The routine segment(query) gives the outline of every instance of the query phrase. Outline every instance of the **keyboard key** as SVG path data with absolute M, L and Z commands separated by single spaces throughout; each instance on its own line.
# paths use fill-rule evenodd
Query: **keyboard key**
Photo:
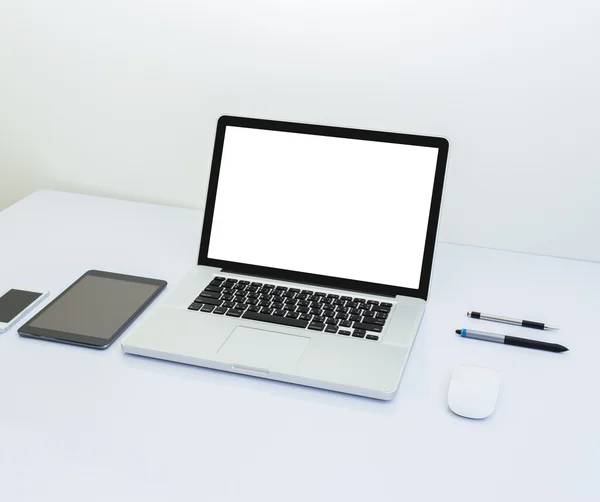
M 301 293 L 304 294 L 308 295 L 312 295 L 314 292 L 310 290 L 302 290 Z
M 381 301 L 380 306 L 389 307 L 391 308 L 392 307 L 392 303 L 382 302 Z
M 358 303 L 353 301 L 348 301 L 345 306 L 349 308 L 356 308 L 358 305 Z
M 213 311 L 215 307 L 216 306 L 210 305 L 204 305 L 201 309 L 200 311 L 203 312 L 207 312 L 209 313 Z
M 299 316 L 300 315 L 296 312 L 287 311 L 286 317 L 294 319 L 297 319 Z
M 352 297 L 348 296 L 341 296 L 341 300 L 348 301 L 352 301 Z
M 373 332 L 381 333 L 382 331 L 382 326 L 357 322 L 355 322 L 353 326 L 355 329 L 364 330 L 375 331 Z
M 374 335 L 368 334 L 367 336 L 366 334 L 366 339 L 377 341 L 380 338 L 376 335 Z
M 315 322 L 321 323 L 324 322 L 326 318 L 322 316 L 315 316 L 313 320 Z
M 288 291 L 296 293 L 299 293 L 300 291 L 300 289 L 296 288 L 289 288 L 289 290 Z
M 338 330 L 337 326 L 333 325 L 329 325 L 325 328 L 325 332 L 330 333 L 337 333 Z
M 279 297 L 281 297 L 283 295 L 283 291 L 279 290 L 275 290 L 271 292 L 272 296 Z
M 295 305 L 297 302 L 298 301 L 292 298 L 286 298 L 284 301 L 285 304 Z
M 283 286 L 278 286 L 274 289 L 277 291 L 287 291 L 288 288 Z
M 310 308 L 301 306 L 297 308 L 297 312 L 302 313 L 308 313 Z
M 352 327 L 352 322 L 347 320 L 342 320 L 339 322 L 339 326 L 344 327 Z
M 338 306 L 344 306 L 346 302 L 342 300 L 336 299 L 338 300 L 333 301 L 333 303 L 331 304 Z
M 250 283 L 249 281 L 245 280 L 242 280 L 238 281 L 238 284 L 245 285 L 249 285 Z
M 273 302 L 271 306 L 275 309 L 282 309 L 284 305 L 283 303 L 279 302 Z
M 194 300 L 197 302 L 208 304 L 216 306 L 220 306 L 223 302 L 222 300 L 215 299 L 211 297 L 205 297 L 203 294 Z
M 369 300 L 368 299 L 367 304 L 375 305 L 379 305 L 379 302 L 374 300 Z
M 214 279 L 214 280 L 222 282 L 226 280 L 225 279 L 224 277 L 216 276 Z
M 233 295 L 235 292 L 235 290 L 226 288 L 226 289 L 223 290 L 222 293 L 228 295 Z
M 249 294 L 248 292 L 247 298 L 257 299 L 259 298 L 259 294 L 255 292 L 250 292 Z
M 348 336 L 352 333 L 351 332 L 347 330 L 340 330 L 339 329 L 338 334 Z
M 285 292 L 283 296 L 287 298 L 291 298 L 295 297 L 295 293 L 290 290 L 289 290 Z
M 327 296 L 326 295 L 326 294 L 322 292 L 318 292 L 314 293 L 314 296 L 321 297 Z
M 242 311 L 246 309 L 246 305 L 243 303 L 238 303 L 235 305 L 235 309 L 237 309 L 242 310 Z
M 337 312 L 342 313 L 348 313 L 350 309 L 346 307 L 337 307 L 336 310 Z
M 363 330 L 354 330 L 354 332 L 352 334 L 353 337 L 362 338 L 364 338 L 366 334 L 367 333 Z
M 323 331 L 325 327 L 325 324 L 318 322 L 312 322 L 308 327 L 308 329 L 312 330 Z
M 273 311 L 273 315 L 276 316 L 284 316 L 286 312 L 284 311 L 286 310 L 277 309 Z
M 375 316 L 375 314 L 373 312 L 369 311 L 362 311 L 362 315 L 366 318 L 371 318 Z
M 385 313 L 389 313 L 391 309 L 388 307 L 380 306 L 380 305 L 378 306 L 373 306 L 372 311 L 376 311 Z
M 221 298 L 222 300 L 229 301 L 233 300 L 233 295 L 227 295 L 225 294 L 221 296 Z
M 248 305 L 254 305 L 258 304 L 258 300 L 256 299 L 251 298 L 247 299 L 245 303 Z
M 344 320 L 348 319 L 348 314 L 342 313 L 337 313 L 335 318 L 338 319 Z
M 332 305 L 323 305 L 322 309 L 325 311 L 334 311 L 335 307 Z
M 296 295 L 296 299 L 304 301 L 305 300 L 309 297 L 307 296 L 309 295 L 301 293 Z
M 320 309 L 316 309 L 314 308 L 310 310 L 310 314 L 313 315 L 318 316 L 322 315 L 322 310 Z
M 256 287 L 261 287 L 262 285 L 262 283 L 257 282 L 253 282 L 252 281 L 251 286 Z
M 329 294 L 328 293 L 327 298 L 338 299 L 340 298 L 340 296 L 336 294 Z
M 220 293 L 222 292 L 224 288 L 217 286 L 212 286 L 210 285 L 206 287 L 204 291 L 206 291 Z
M 211 298 L 218 299 L 220 298 L 221 294 L 220 292 L 215 292 L 204 290 L 200 295 L 200 296 L 207 297 Z
M 356 321 L 360 322 L 362 319 L 363 318 L 359 315 L 352 315 L 348 318 L 352 321 Z
M 242 310 L 234 309 L 230 309 L 226 314 L 226 316 L 239 317 L 241 316 L 243 312 Z
M 235 306 L 235 303 L 231 301 L 226 301 L 221 305 L 224 307 L 230 308 Z
M 295 319 L 287 317 L 269 315 L 262 313 L 257 313 L 248 311 L 244 313 L 243 318 L 246 319 L 254 320 L 284 325 L 297 327 L 302 328 L 306 328 L 308 324 L 308 320 Z
M 375 317 L 379 319 L 384 319 L 384 320 L 388 318 L 388 314 L 386 313 L 380 312 L 378 313 L 377 313 Z
M 234 283 L 238 282 L 237 281 L 237 279 L 233 278 L 227 278 L 225 282 Z
M 268 284 L 264 285 L 265 288 L 272 289 L 276 287 L 272 284 Z
M 187 308 L 190 310 L 197 311 L 202 308 L 203 304 L 202 303 L 194 302 Z
M 260 312 L 261 314 L 265 314 L 270 315 L 272 314 L 274 309 L 270 308 L 262 308 Z
M 235 297 L 234 295 L 233 301 L 238 302 L 244 302 L 246 298 L 244 297 L 246 296 L 237 295 Z
M 257 312 L 261 311 L 260 310 L 260 308 L 254 305 L 252 305 L 248 307 L 248 311 Z
M 325 322 L 325 324 L 330 325 L 337 325 L 338 321 L 336 319 L 332 318 L 327 318 Z
M 366 299 L 362 298 L 354 298 L 354 302 L 360 302 L 365 303 L 366 301 Z
M 334 301 L 334 299 L 329 297 L 322 297 L 321 299 L 321 303 L 326 304 L 332 304 Z
M 362 310 L 355 308 L 351 309 L 350 308 L 350 313 L 353 314 L 358 315 L 362 313 Z
M 301 314 L 299 317 L 299 319 L 303 320 L 307 320 L 307 321 L 311 320 L 312 316 L 309 314 Z
M 220 306 L 222 307 L 216 307 L 213 311 L 214 314 L 218 314 L 220 315 L 224 314 L 227 310 L 227 308 Z
M 261 300 L 258 304 L 258 306 L 263 307 L 267 307 L 269 306 L 271 302 L 267 300 Z
M 291 305 L 285 304 L 283 308 L 284 310 L 289 311 L 295 311 L 296 309 L 297 308 L 293 305 Z
M 363 321 L 362 322 L 364 323 L 373 324 L 377 325 L 382 326 L 385 324 L 385 320 L 371 317 L 364 317 Z

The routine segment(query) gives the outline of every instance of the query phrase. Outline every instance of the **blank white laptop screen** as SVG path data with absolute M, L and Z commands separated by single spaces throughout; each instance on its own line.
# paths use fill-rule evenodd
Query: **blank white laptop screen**
M 438 148 L 226 126 L 208 254 L 209 258 L 416 289 L 419 284 L 438 153 Z

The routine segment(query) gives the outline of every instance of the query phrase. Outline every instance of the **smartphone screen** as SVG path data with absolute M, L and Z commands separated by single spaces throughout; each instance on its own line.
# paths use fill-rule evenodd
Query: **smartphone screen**
M 0 298 L 0 323 L 8 323 L 24 310 L 43 294 L 41 293 L 15 289 L 11 289 Z

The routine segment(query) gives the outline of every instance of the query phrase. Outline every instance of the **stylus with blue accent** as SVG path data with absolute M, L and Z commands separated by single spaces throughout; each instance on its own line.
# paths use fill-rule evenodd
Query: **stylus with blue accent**
M 461 329 L 463 330 L 457 329 L 455 332 L 463 337 L 505 344 L 510 345 L 554 352 L 558 353 L 568 351 L 568 348 L 558 344 L 511 336 L 473 330 Z

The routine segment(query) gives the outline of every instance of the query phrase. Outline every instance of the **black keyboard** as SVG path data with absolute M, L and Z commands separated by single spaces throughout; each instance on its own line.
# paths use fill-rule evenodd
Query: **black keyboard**
M 382 332 L 391 310 L 392 304 L 368 299 L 299 289 L 221 277 L 215 277 L 187 309 L 192 310 L 277 324 L 377 341 Z

